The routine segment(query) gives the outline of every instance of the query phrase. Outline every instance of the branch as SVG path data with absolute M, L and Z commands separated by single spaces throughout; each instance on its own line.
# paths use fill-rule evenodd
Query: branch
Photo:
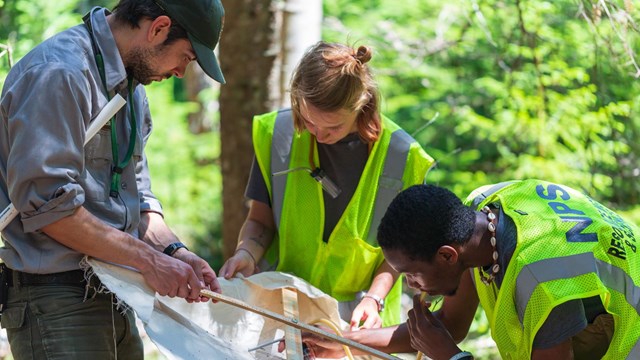
M 414 131 L 411 135 L 411 137 L 415 138 L 415 136 L 433 123 L 439 116 L 439 112 L 435 112 L 437 113 L 432 117 L 433 118 L 424 124 Z
M 636 72 L 634 76 L 636 78 L 640 78 L 640 68 L 637 63 L 635 59 L 635 55 L 632 48 L 629 43 L 625 37 L 618 28 L 615 22 L 607 4 L 604 0 L 599 0 L 599 3 L 607 14 L 612 28 L 622 43 L 625 50 Z M 629 15 L 624 17 L 628 19 L 627 20 L 631 19 L 631 23 L 633 24 L 633 22 Z M 628 15 L 625 11 L 624 14 Z
M 486 20 L 476 0 L 472 0 L 472 8 L 476 17 L 478 20 L 479 26 L 480 28 L 484 33 L 489 43 L 495 47 L 497 47 L 496 43 L 493 39 L 490 31 L 488 28 Z
M 12 52 L 13 54 L 12 48 L 10 45 L 0 44 L 0 49 L 2 49 L 2 51 L 0 53 L 0 58 L 7 54 L 8 58 L 8 64 L 9 68 L 12 68 L 13 64 L 13 59 Z

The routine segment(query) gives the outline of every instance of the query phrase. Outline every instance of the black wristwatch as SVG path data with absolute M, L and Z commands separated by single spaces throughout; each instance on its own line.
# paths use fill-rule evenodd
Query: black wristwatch
M 189 249 L 183 243 L 179 242 L 175 242 L 167 246 L 163 251 L 164 254 L 171 256 L 173 256 L 173 255 L 178 249 L 183 248 L 187 250 Z

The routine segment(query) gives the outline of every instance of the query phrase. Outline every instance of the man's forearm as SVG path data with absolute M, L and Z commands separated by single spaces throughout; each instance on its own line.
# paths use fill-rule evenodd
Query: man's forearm
M 141 271 L 154 265 L 154 257 L 162 254 L 143 242 L 126 233 L 107 225 L 81 206 L 73 214 L 46 226 L 42 230 L 48 235 L 62 244 L 81 253 L 104 260 L 132 267 Z
M 139 234 L 140 238 L 155 249 L 162 252 L 168 245 L 179 241 L 179 239 L 166 224 L 162 215 L 154 212 L 143 212 L 140 217 Z
M 343 333 L 344 337 L 351 340 L 376 349 L 386 353 L 412 353 L 416 351 L 410 346 L 410 338 L 407 326 L 404 323 L 397 326 L 374 329 L 368 329 Z

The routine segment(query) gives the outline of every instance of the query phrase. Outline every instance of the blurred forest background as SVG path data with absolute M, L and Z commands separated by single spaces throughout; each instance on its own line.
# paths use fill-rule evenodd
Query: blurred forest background
M 247 213 L 243 193 L 253 155 L 250 130 L 252 116 L 287 105 L 287 83 L 291 70 L 305 48 L 320 39 L 374 47 L 372 63 L 383 97 L 382 111 L 412 134 L 438 162 L 426 180 L 449 188 L 462 197 L 480 185 L 512 179 L 539 178 L 575 187 L 619 212 L 632 222 L 640 223 L 640 92 L 639 37 L 640 3 L 630 0 L 511 0 L 222 0 L 226 10 L 225 26 L 218 54 L 228 84 L 221 87 L 208 81 L 196 67 L 192 67 L 184 79 L 173 79 L 147 87 L 156 127 L 147 149 L 155 192 L 164 203 L 167 221 L 188 246 L 209 260 L 216 271 L 234 249 L 238 231 Z M 80 17 L 96 5 L 112 7 L 116 0 L 0 0 L 0 83 L 12 65 L 36 44 L 65 28 L 81 23 Z M 486 334 L 486 323 L 479 319 L 474 328 L 477 334 Z

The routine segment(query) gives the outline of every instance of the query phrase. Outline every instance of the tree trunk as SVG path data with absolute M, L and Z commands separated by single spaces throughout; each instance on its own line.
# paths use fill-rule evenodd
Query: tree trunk
M 320 38 L 321 0 L 288 0 L 297 5 L 291 7 L 285 2 L 273 0 L 223 0 L 225 11 L 225 24 L 220 43 L 220 63 L 227 83 L 220 88 L 220 104 L 221 168 L 223 179 L 223 252 L 225 259 L 232 255 L 237 243 L 238 234 L 247 214 L 247 207 L 244 200 L 244 193 L 254 153 L 251 136 L 252 117 L 288 105 L 288 96 L 285 95 L 292 69 L 304 50 Z M 294 14 L 303 16 L 312 15 L 307 21 L 290 16 Z M 307 34 L 300 39 L 289 34 Z M 294 54 L 295 59 L 290 59 L 289 54 Z
M 183 79 L 184 81 L 184 91 L 187 101 L 198 103 L 198 107 L 195 111 L 188 114 L 188 121 L 189 129 L 192 134 L 200 134 L 212 131 L 213 123 L 211 116 L 212 111 L 208 110 L 209 104 L 213 103 L 212 99 L 203 100 L 200 96 L 201 92 L 210 88 L 219 88 L 219 84 L 207 76 L 198 64 L 194 63 L 186 69 Z
M 288 92 L 292 74 L 298 62 L 309 47 L 321 39 L 322 9 L 322 0 L 286 0 L 279 8 L 276 14 L 275 23 L 277 36 L 271 50 L 276 55 L 270 79 L 271 95 L 271 102 L 274 108 L 281 108 L 290 106 L 290 98 Z
M 246 216 L 247 209 L 244 203 L 244 192 L 252 159 L 251 120 L 253 116 L 270 110 L 268 82 L 275 56 L 267 54 L 275 35 L 273 27 L 274 9 L 271 0 L 228 0 L 222 2 L 225 9 L 225 22 L 220 43 L 220 64 L 227 83 L 221 86 L 220 99 L 221 170 L 223 178 L 223 253 L 226 260 L 233 252 L 237 242 L 237 236 Z

